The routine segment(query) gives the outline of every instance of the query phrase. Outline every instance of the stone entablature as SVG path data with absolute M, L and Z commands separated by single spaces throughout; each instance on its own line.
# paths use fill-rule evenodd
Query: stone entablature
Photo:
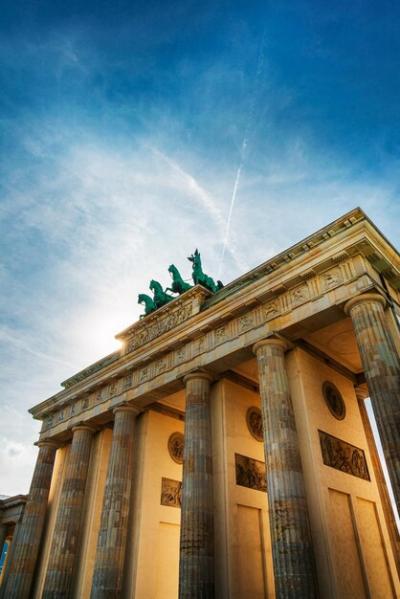
M 346 234 L 332 237 L 323 249 L 320 244 L 316 250 L 310 249 L 301 260 L 287 261 L 279 270 L 249 284 L 237 293 L 231 293 L 222 301 L 216 301 L 222 292 L 206 300 L 207 291 L 200 287 L 194 288 L 155 313 L 137 323 L 119 335 L 125 342 L 125 353 L 103 369 L 90 375 L 31 410 L 35 417 L 45 420 L 42 432 L 43 439 L 60 434 L 80 419 L 88 420 L 109 410 L 123 400 L 154 401 L 156 390 L 175 381 L 194 368 L 205 366 L 224 356 L 248 346 L 272 331 L 284 332 L 292 326 L 317 312 L 341 305 L 352 296 L 374 288 L 385 294 L 379 275 L 371 265 L 370 256 L 383 251 L 381 236 L 366 219 L 345 229 Z M 393 290 L 400 279 L 391 277 Z M 392 259 L 392 272 L 399 260 Z M 386 251 L 390 254 L 395 251 L 388 245 Z
M 376 236 L 376 227 L 360 209 L 356 208 L 351 212 L 286 250 L 228 284 L 217 295 L 210 298 L 206 304 L 208 306 L 223 300 L 228 296 L 259 279 L 279 269 L 289 263 L 300 258 L 306 258 L 306 254 L 321 245 L 344 234 L 348 235 L 350 228 L 358 229 L 354 226 L 360 223 L 369 233 L 375 233 L 374 238 L 376 245 L 372 247 L 369 240 L 363 249 L 359 248 L 362 254 L 370 260 L 379 272 L 384 272 L 388 279 L 397 280 L 396 288 L 400 290 L 399 267 L 394 269 L 394 264 L 398 263 L 398 253 L 388 241 L 384 249 L 381 244 L 382 239 Z
M 15 496 L 9 497 L 0 500 L 0 524 L 15 524 L 19 522 L 23 513 L 28 496 L 26 495 L 17 495 Z
M 178 347 L 152 360 L 150 356 L 148 361 L 141 364 L 123 376 L 115 377 L 109 382 L 70 404 L 54 412 L 45 424 L 42 433 L 47 432 L 51 428 L 54 435 L 70 426 L 74 420 L 82 418 L 89 419 L 96 415 L 99 410 L 108 411 L 115 403 L 148 394 L 198 366 L 205 366 L 216 358 L 250 345 L 273 331 L 284 331 L 286 327 L 300 321 L 316 312 L 345 301 L 354 294 L 374 288 L 375 282 L 366 274 L 355 278 L 352 266 L 352 261 L 348 261 L 287 291 L 265 303 L 257 306 L 234 318 L 227 318 L 209 331 L 200 333 L 196 338 L 183 343 Z M 327 287 L 332 301 L 327 301 Z M 317 300 L 321 300 L 321 305 L 316 307 Z
M 193 316 L 199 313 L 204 302 L 212 293 L 200 285 L 197 285 L 168 304 L 149 315 L 122 332 L 116 335 L 116 338 L 122 341 L 124 345 L 123 353 L 129 353 L 166 333 L 179 326 Z
M 100 371 L 117 360 L 118 360 L 120 356 L 120 352 L 116 351 L 103 358 L 99 360 L 70 377 L 61 383 L 61 386 L 67 389 L 71 387 L 84 380 L 93 374 Z

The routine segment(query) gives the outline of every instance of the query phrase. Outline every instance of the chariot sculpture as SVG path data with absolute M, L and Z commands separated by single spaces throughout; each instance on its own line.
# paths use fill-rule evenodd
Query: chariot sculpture
M 153 312 L 173 300 L 177 295 L 171 295 L 169 292 L 180 295 L 192 288 L 192 285 L 183 279 L 177 267 L 173 263 L 167 268 L 172 278 L 171 286 L 164 289 L 161 283 L 153 279 L 150 283 L 149 288 L 153 293 L 153 297 L 143 293 L 138 295 L 138 303 L 144 305 L 145 313 L 140 317 L 142 318 Z M 211 277 L 204 273 L 202 269 L 201 256 L 197 248 L 194 253 L 187 258 L 192 264 L 192 278 L 194 285 L 201 285 L 213 293 L 219 291 L 223 286 L 222 281 L 215 282 Z

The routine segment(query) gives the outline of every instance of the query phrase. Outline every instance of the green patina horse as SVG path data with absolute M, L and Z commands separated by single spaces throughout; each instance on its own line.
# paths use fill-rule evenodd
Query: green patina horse
M 149 295 L 145 294 L 139 294 L 138 297 L 138 303 L 140 304 L 144 304 L 145 308 L 145 314 L 141 315 L 140 318 L 142 318 L 147 315 L 156 310 L 156 305 L 153 300 Z
M 165 305 L 174 299 L 174 297 L 164 291 L 161 285 L 158 281 L 151 280 L 149 287 L 153 292 L 153 300 L 157 309 Z
M 172 279 L 172 286 L 167 288 L 166 287 L 166 291 L 170 291 L 174 293 L 178 293 L 181 294 L 188 290 L 192 288 L 192 286 L 184 281 L 181 276 L 177 267 L 173 264 L 171 264 L 168 269 L 169 273 L 171 273 Z
M 203 286 L 209 290 L 214 293 L 222 289 L 223 285 L 221 281 L 214 282 L 214 280 L 203 272 L 202 267 L 200 254 L 197 248 L 194 253 L 187 259 L 192 262 L 192 277 L 195 284 L 199 284 Z

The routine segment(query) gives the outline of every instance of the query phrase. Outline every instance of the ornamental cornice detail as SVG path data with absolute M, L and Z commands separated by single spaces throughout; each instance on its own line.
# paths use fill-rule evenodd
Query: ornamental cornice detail
M 122 332 L 118 337 L 131 338 L 131 343 L 124 341 L 124 352 L 120 350 L 98 361 L 63 382 L 64 390 L 35 406 L 29 412 L 36 418 L 42 419 L 47 412 L 54 411 L 56 406 L 65 405 L 79 398 L 91 388 L 103 386 L 105 378 L 121 376 L 123 370 L 128 371 L 134 362 L 148 362 L 149 355 L 168 351 L 172 345 L 176 344 L 175 334 L 180 345 L 192 337 L 218 326 L 222 314 L 243 312 L 243 307 L 263 303 L 272 298 L 280 296 L 284 291 L 305 284 L 306 288 L 294 291 L 295 300 L 300 306 L 307 296 L 308 285 L 313 285 L 312 280 L 316 275 L 323 275 L 318 284 L 322 293 L 334 288 L 344 280 L 341 273 L 341 265 L 351 260 L 365 259 L 372 265 L 369 269 L 365 265 L 353 266 L 359 275 L 363 269 L 379 282 L 376 265 L 378 261 L 385 271 L 384 275 L 392 294 L 392 298 L 395 302 L 400 303 L 400 295 L 396 289 L 400 288 L 400 270 L 395 282 L 387 269 L 384 259 L 386 249 L 385 242 L 368 223 L 360 223 L 363 227 L 354 229 L 352 236 L 346 238 L 344 248 L 342 242 L 330 246 L 331 251 L 322 256 L 318 255 L 318 262 L 314 257 L 304 263 L 305 269 L 299 272 L 298 266 L 283 273 L 284 277 L 271 273 L 266 281 L 257 280 L 245 290 L 238 290 L 232 295 L 214 304 L 215 300 L 224 293 L 228 286 L 213 296 L 209 297 L 199 306 L 193 306 L 191 317 L 184 309 L 177 317 L 174 313 L 180 310 L 192 293 L 197 293 L 194 288 L 177 298 L 172 302 Z M 149 331 L 141 337 L 142 345 L 134 338 L 136 333 L 147 327 Z M 196 332 L 196 319 L 191 319 L 199 310 L 203 316 Z M 273 301 L 266 310 L 272 314 L 278 313 Z M 153 326 L 159 318 L 163 322 L 158 326 Z M 182 320 L 181 324 L 171 325 Z M 136 345 L 136 350 L 131 349 Z
M 191 317 L 200 312 L 201 308 L 205 301 L 212 293 L 200 285 L 197 285 L 163 307 L 152 313 L 122 332 L 115 336 L 124 343 L 124 348 L 123 353 L 129 353 L 161 336 L 163 334 L 170 331 L 186 321 Z
M 62 423 L 66 425 L 68 420 L 79 416 L 82 420 L 82 413 L 91 410 L 96 407 L 96 411 L 101 411 L 101 404 L 105 404 L 103 409 L 107 411 L 110 400 L 137 389 L 138 395 L 147 394 L 147 387 L 154 380 L 154 386 L 162 386 L 175 369 L 183 376 L 185 372 L 185 365 L 193 364 L 193 360 L 199 358 L 205 367 L 207 360 L 202 356 L 225 344 L 229 345 L 236 340 L 243 346 L 242 335 L 249 335 L 248 342 L 252 344 L 259 332 L 261 338 L 265 337 L 266 327 L 278 331 L 286 326 L 286 315 L 292 312 L 294 320 L 302 320 L 308 307 L 324 297 L 323 309 L 327 307 L 326 294 L 332 293 L 330 305 L 349 299 L 348 291 L 339 289 L 345 285 L 356 288 L 358 292 L 371 288 L 374 284 L 369 275 L 355 272 L 352 259 L 348 260 L 332 267 L 281 293 L 237 316 L 230 318 L 207 331 L 199 332 L 198 336 L 172 348 L 159 357 L 149 357 L 147 361 L 132 367 L 129 371 L 116 375 L 105 384 L 89 393 L 83 395 L 67 405 L 57 408 L 45 418 L 42 434 Z

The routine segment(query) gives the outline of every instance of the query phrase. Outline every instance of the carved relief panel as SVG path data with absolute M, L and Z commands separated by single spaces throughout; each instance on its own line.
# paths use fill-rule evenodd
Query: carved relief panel
M 181 504 L 182 482 L 167 478 L 162 477 L 161 494 L 161 505 L 180 508 Z
M 370 481 L 370 477 L 366 460 L 365 453 L 362 449 L 352 445 L 349 443 L 322 431 L 319 431 L 319 435 L 322 455 L 324 464 L 341 471 L 363 479 Z
M 183 434 L 179 432 L 175 432 L 169 437 L 168 442 L 168 449 L 170 456 L 172 460 L 179 464 L 183 463 L 184 438 Z
M 250 407 L 247 411 L 246 416 L 246 420 L 249 432 L 257 441 L 262 442 L 263 440 L 263 427 L 261 410 L 257 407 Z
M 265 464 L 262 462 L 249 457 L 238 454 L 235 454 L 236 484 L 241 486 L 260 491 L 266 491 L 266 471 Z

